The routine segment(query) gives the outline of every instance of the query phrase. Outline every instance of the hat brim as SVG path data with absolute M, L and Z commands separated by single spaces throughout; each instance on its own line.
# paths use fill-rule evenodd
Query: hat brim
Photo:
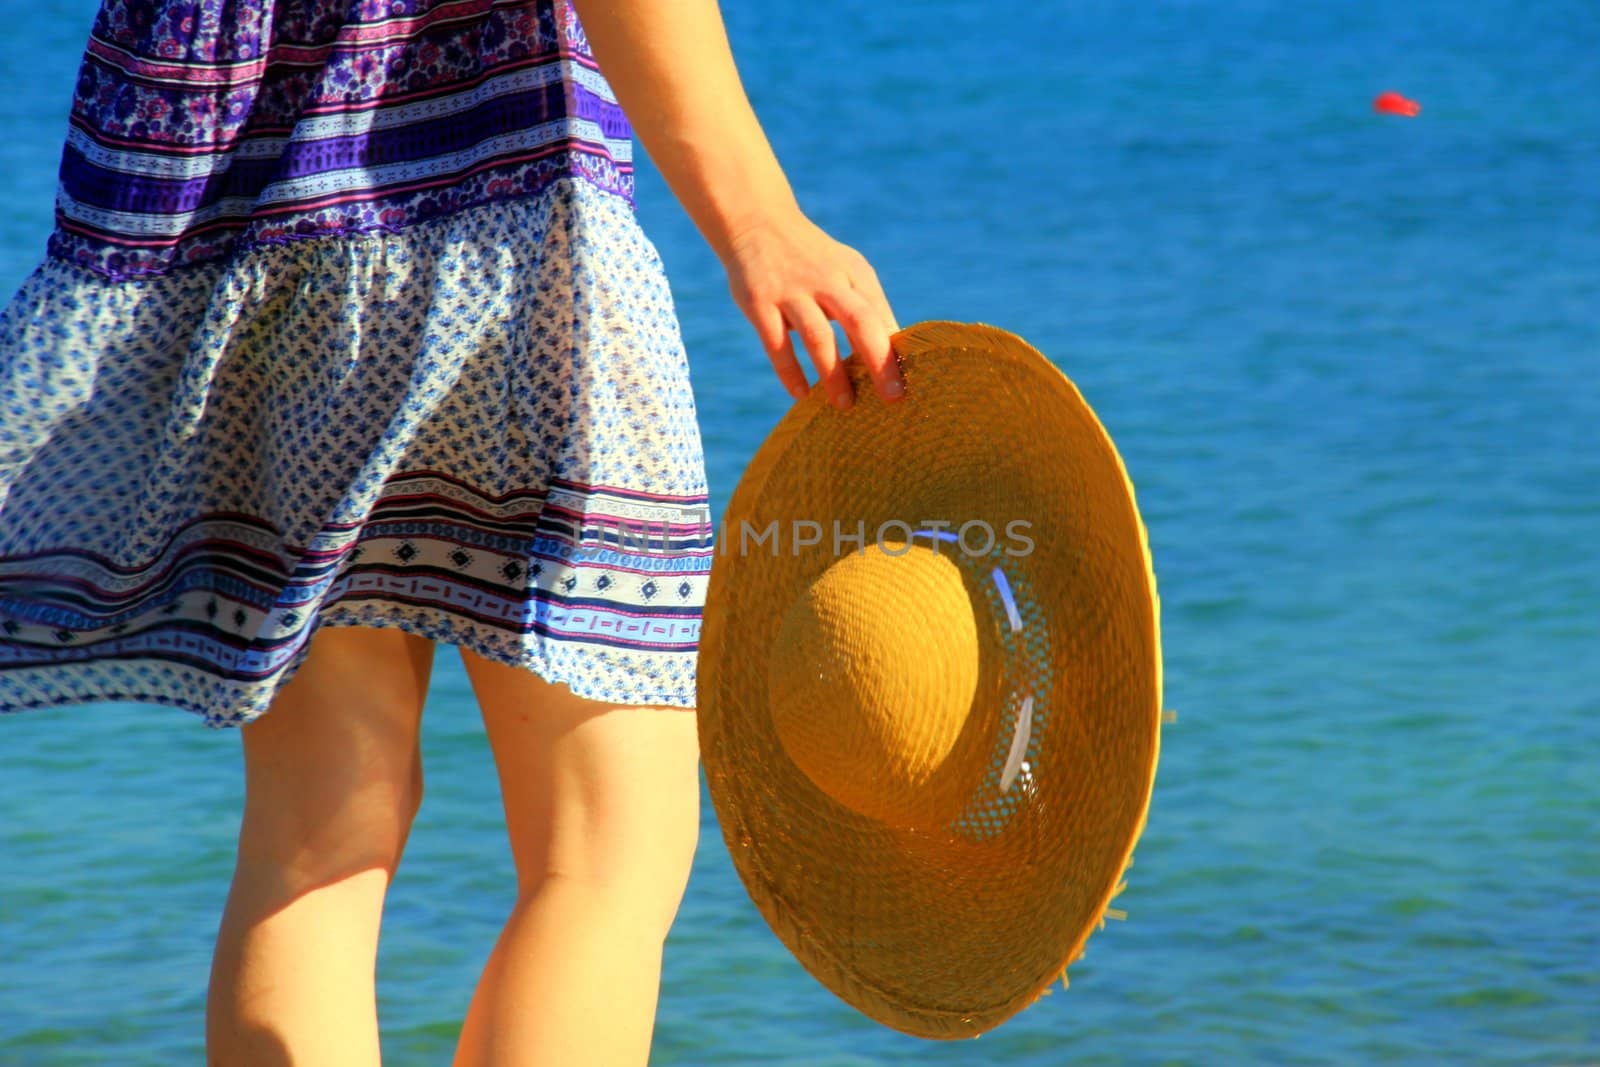
M 698 667 L 698 725 L 708 788 L 735 868 L 752 900 L 780 940 L 821 984 L 873 1019 L 910 1035 L 951 1040 L 985 1032 L 1036 1000 L 1079 954 L 1116 893 L 1146 819 L 1159 751 L 1161 688 L 1159 609 L 1146 534 L 1123 463 L 1101 423 L 1066 376 L 1014 334 L 985 325 L 927 322 L 902 330 L 892 340 L 908 390 L 898 403 L 879 402 L 859 355 L 845 361 L 858 401 L 844 412 L 829 406 L 820 388 L 792 407 L 757 452 L 731 498 L 709 580 Z M 1024 640 L 1046 669 L 1027 681 L 1038 689 L 1028 754 L 1029 789 L 998 794 L 966 828 L 894 830 L 835 803 L 788 759 L 768 713 L 765 665 L 784 610 L 836 557 L 831 524 L 836 519 L 852 533 L 861 521 L 869 537 L 887 522 L 984 522 L 996 533 L 1025 520 L 1032 549 L 1003 562 L 1018 588 Z M 742 530 L 818 522 L 826 535 L 808 551 L 752 549 Z M 1000 773 L 997 764 L 984 771 L 989 788 Z

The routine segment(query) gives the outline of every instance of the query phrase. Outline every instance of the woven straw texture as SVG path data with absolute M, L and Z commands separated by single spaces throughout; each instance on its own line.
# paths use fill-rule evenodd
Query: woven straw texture
M 845 412 L 830 407 L 820 387 L 790 410 L 759 450 L 732 497 L 710 577 L 698 672 L 698 725 L 709 789 L 733 862 L 754 903 L 781 941 L 823 985 L 868 1016 L 905 1034 L 942 1039 L 969 1037 L 993 1028 L 1042 996 L 1102 924 L 1145 823 L 1159 751 L 1161 680 L 1158 603 L 1146 536 L 1123 464 L 1106 432 L 1070 380 L 1018 337 L 990 326 L 927 321 L 893 336 L 908 394 L 893 406 L 878 402 L 859 356 L 846 361 L 859 400 Z M 836 799 L 791 759 L 777 724 L 782 720 L 791 745 L 817 746 L 798 722 L 826 691 L 795 682 L 794 652 L 775 645 L 799 599 L 820 588 L 836 603 L 839 583 L 820 580 L 854 545 L 834 551 L 833 520 L 848 532 L 864 521 L 868 546 L 883 523 L 983 520 L 1000 538 L 986 557 L 944 550 L 958 565 L 977 630 L 977 667 L 956 672 L 974 694 L 960 738 L 938 740 L 939 781 L 876 805 L 876 818 Z M 906 617 L 903 635 L 872 645 L 883 691 L 914 693 L 918 649 L 944 631 L 936 613 L 948 611 L 950 578 L 921 577 L 897 589 L 893 561 L 859 568 L 861 598 L 889 598 Z M 789 528 L 797 519 L 818 522 L 826 533 L 815 547 L 741 545 L 741 529 Z M 940 603 L 931 622 L 906 609 L 930 581 Z M 1025 520 L 1032 549 L 1022 555 L 1004 533 L 1013 520 Z M 951 780 L 968 783 L 954 818 L 948 801 Z M 861 616 L 882 630 L 881 610 Z M 885 774 L 883 790 L 907 790 Z

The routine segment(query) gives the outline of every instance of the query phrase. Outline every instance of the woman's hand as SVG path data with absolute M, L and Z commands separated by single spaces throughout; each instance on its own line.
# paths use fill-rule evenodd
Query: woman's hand
M 852 349 L 866 361 L 879 396 L 890 403 L 903 395 L 904 386 L 888 339 L 899 327 L 873 269 L 860 252 L 835 240 L 797 209 L 743 226 L 731 235 L 721 255 L 734 301 L 751 322 L 782 383 L 797 400 L 809 394 L 807 378 L 795 354 L 791 331 L 799 335 L 834 406 L 846 409 L 854 401 L 849 377 L 842 367 L 830 319 L 841 324 Z

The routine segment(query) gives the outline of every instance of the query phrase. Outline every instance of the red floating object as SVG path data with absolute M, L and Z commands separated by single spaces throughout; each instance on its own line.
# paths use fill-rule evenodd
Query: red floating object
M 1374 101 L 1373 106 L 1374 110 L 1381 114 L 1390 114 L 1408 117 L 1416 117 L 1420 111 L 1420 105 L 1416 102 L 1405 97 L 1399 93 L 1391 90 L 1379 94 Z

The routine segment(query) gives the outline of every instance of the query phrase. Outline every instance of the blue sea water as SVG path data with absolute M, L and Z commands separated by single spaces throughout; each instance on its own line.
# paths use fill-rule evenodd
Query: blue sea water
M 1130 917 L 1095 935 L 1071 985 L 976 1042 L 924 1043 L 871 1024 L 813 982 L 765 927 L 734 876 L 709 805 L 694 876 L 666 955 L 654 1064 L 890 1065 L 1600 1063 L 1600 201 L 1600 7 L 1591 0 L 1161 0 L 1013 5 L 813 2 L 725 5 L 747 87 L 806 209 L 873 262 L 903 324 L 930 317 L 991 322 L 1023 334 L 1076 380 L 1119 444 L 1148 523 L 1162 596 L 1169 725 L 1147 829 L 1122 904 Z M 125 704 L 31 712 L 0 721 L 0 1064 L 198 1064 L 209 952 L 229 879 L 242 790 L 238 741 L 177 710 Z M 488 749 L 458 660 L 442 649 L 423 723 L 429 794 L 389 900 L 379 961 L 380 1012 L 389 1063 L 443 1064 L 514 888 Z M 717 511 L 787 401 L 692 226 L 648 165 L 639 178 L 640 216 L 667 263 L 693 368 Z M 92 2 L 0 0 L 0 288 L 9 293 L 43 252 L 65 108 Z M 1420 100 L 1418 119 L 1377 117 L 1369 102 L 1387 88 Z

